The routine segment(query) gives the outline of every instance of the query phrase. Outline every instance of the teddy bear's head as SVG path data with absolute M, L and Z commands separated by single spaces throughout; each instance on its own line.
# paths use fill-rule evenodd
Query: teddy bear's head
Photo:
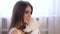
M 27 26 L 26 24 L 26 28 L 23 30 L 26 32 L 30 32 L 35 30 L 39 28 L 39 19 L 37 18 L 31 18 L 28 24 Z

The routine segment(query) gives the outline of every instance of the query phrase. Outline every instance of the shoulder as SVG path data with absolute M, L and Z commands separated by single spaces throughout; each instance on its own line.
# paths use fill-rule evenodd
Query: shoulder
M 13 27 L 15 28 L 12 28 L 10 29 L 9 34 L 18 34 L 17 29 L 18 28 Z
M 10 33 L 13 34 L 18 34 L 17 30 L 14 30 Z

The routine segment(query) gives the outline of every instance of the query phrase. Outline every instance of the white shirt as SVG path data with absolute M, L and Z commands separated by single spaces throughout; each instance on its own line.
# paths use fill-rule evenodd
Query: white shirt
M 18 34 L 22 34 L 21 33 L 19 30 L 18 31 L 16 27 L 15 27 L 11 29 L 10 30 L 8 34 L 11 34 L 13 32 L 11 31 L 17 30 Z
M 35 30 L 30 34 L 41 34 L 39 30 L 40 29 L 37 29 Z

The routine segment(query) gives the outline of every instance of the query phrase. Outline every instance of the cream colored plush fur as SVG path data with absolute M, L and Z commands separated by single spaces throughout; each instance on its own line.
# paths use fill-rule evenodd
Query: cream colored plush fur
M 29 24 L 25 26 L 27 27 L 23 30 L 26 32 L 29 32 L 34 31 L 38 29 L 39 29 L 39 20 L 36 18 L 31 18 L 29 23 L 27 23 Z

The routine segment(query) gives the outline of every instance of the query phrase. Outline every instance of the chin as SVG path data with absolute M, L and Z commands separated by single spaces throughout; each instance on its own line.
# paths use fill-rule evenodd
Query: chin
M 33 31 L 37 29 L 39 29 L 39 20 L 38 20 L 35 18 L 31 18 L 29 22 L 26 24 L 29 24 L 25 26 L 27 27 L 23 30 L 26 32 L 30 32 Z
M 27 20 L 25 23 L 28 24 Z

